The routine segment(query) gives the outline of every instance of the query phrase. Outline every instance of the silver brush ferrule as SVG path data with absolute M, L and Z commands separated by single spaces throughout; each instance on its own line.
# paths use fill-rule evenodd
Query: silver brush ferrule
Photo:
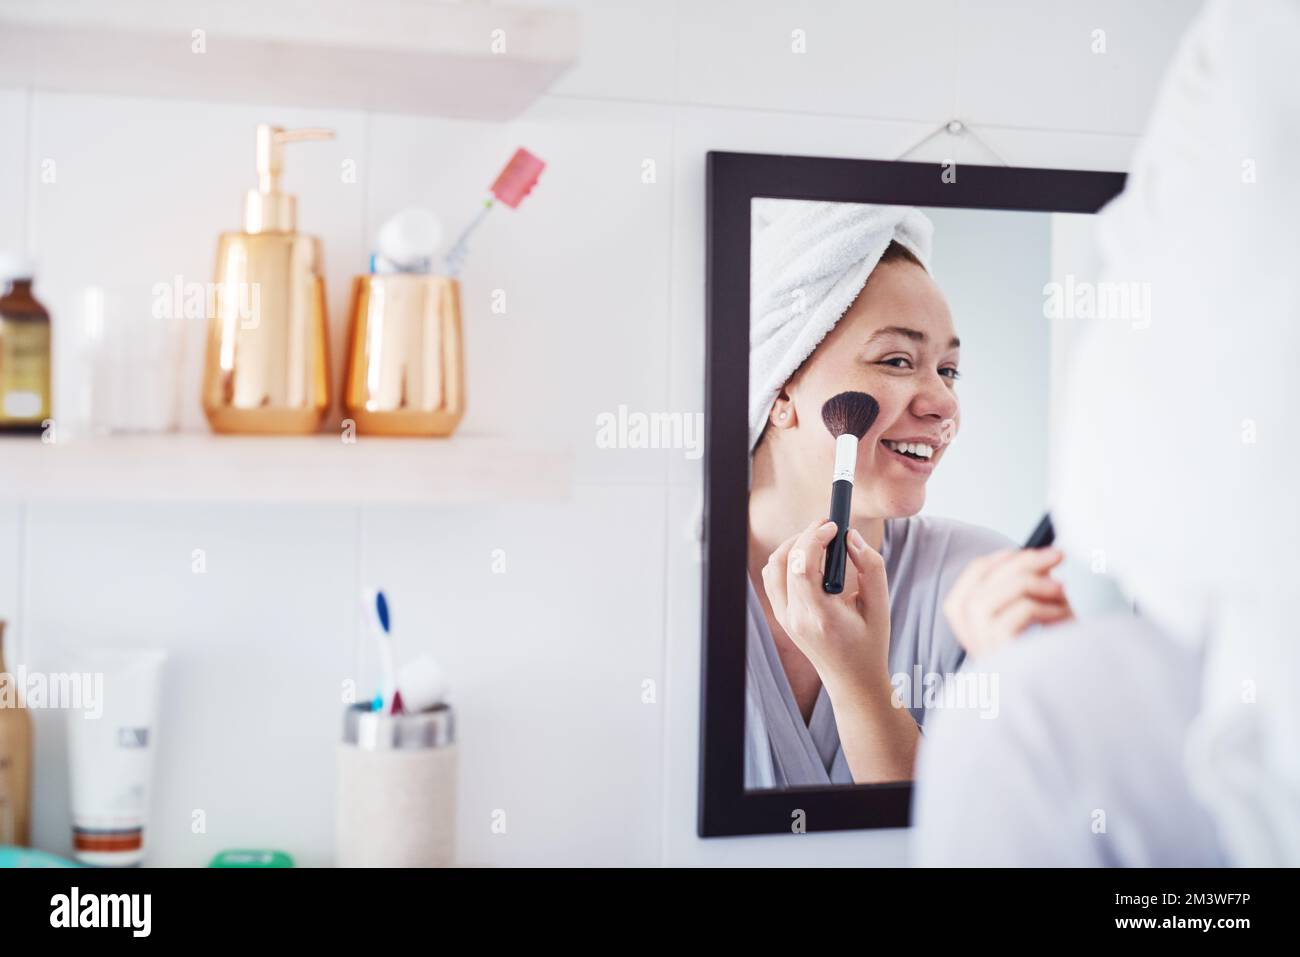
M 845 433 L 836 438 L 835 466 L 833 476 L 833 481 L 846 480 L 852 483 L 854 476 L 859 438 L 849 433 Z

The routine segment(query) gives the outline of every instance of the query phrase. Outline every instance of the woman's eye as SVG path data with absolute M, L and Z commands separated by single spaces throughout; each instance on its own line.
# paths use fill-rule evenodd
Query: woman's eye
M 914 368 L 909 357 L 901 356 L 895 356 L 883 360 L 879 360 L 877 364 L 885 365 L 896 369 L 905 370 Z M 960 374 L 956 367 L 944 367 L 939 370 L 940 375 L 954 381 L 960 378 Z

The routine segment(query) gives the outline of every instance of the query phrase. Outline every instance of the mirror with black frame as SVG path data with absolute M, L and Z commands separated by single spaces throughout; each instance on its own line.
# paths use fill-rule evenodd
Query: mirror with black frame
M 705 666 L 700 831 L 705 835 L 790 830 L 792 812 L 807 830 L 905 825 L 912 777 L 927 718 L 939 707 L 963 707 L 997 715 L 997 678 L 977 667 L 981 651 L 1073 614 L 1073 605 L 1119 600 L 1085 583 L 1078 589 L 1026 551 L 1034 584 L 1012 583 L 1002 565 L 982 576 L 983 557 L 1019 548 L 1048 510 L 1053 403 L 1066 373 L 1076 285 L 1087 286 L 1091 215 L 1123 187 L 1121 174 L 965 166 L 953 177 L 931 164 L 714 153 L 709 161 L 709 451 L 706 480 Z M 749 341 L 748 368 L 739 374 L 735 343 Z

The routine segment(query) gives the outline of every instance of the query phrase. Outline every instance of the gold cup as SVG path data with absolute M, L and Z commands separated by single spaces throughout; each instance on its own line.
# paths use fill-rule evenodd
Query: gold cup
M 343 403 L 345 415 L 355 421 L 358 433 L 378 435 L 445 436 L 453 433 L 464 413 L 463 352 L 459 284 L 455 279 L 417 274 L 360 275 L 354 280 L 350 317 Z

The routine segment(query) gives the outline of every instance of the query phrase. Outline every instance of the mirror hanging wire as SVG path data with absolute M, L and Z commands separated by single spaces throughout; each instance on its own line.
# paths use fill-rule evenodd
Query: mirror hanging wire
M 954 118 L 941 125 L 937 128 L 897 156 L 896 160 L 901 161 L 905 160 L 919 149 L 939 136 L 945 134 L 957 137 L 959 146 L 962 138 L 967 137 L 973 140 L 988 153 L 995 158 L 1000 165 L 1007 167 L 1011 166 L 984 138 L 978 135 L 975 130 L 959 119 Z M 949 162 L 956 163 L 955 158 Z

